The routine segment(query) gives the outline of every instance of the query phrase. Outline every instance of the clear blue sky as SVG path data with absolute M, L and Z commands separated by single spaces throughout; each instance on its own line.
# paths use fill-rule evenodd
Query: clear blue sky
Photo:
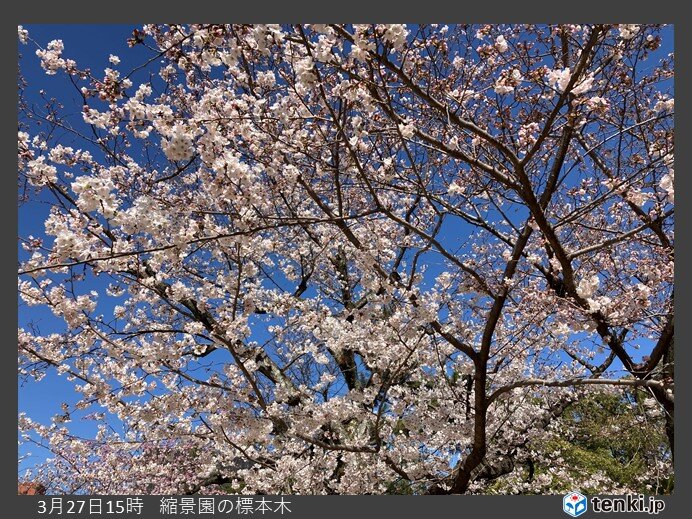
M 110 25 L 25 25 L 33 39 L 43 46 L 53 39 L 62 39 L 65 45 L 65 56 L 76 60 L 80 67 L 89 67 L 97 74 L 110 65 L 108 61 L 109 54 L 117 54 L 121 59 L 121 70 L 128 70 L 142 62 L 142 58 L 149 55 L 149 51 L 140 47 L 128 48 L 126 40 L 136 26 Z M 66 113 L 81 122 L 82 101 L 63 73 L 47 77 L 35 55 L 35 45 L 19 45 L 22 73 L 28 84 L 26 99 L 40 105 L 39 89 L 44 89 L 49 96 L 54 97 L 64 104 Z M 41 383 L 27 383 L 19 387 L 19 409 L 35 420 L 48 424 L 52 416 L 61 412 L 60 405 L 63 401 L 73 405 L 79 398 L 73 390 L 73 384 L 51 370 Z M 49 205 L 40 201 L 33 201 L 18 207 L 18 236 L 41 236 L 43 232 L 43 223 L 48 215 Z M 42 333 L 49 333 L 63 328 L 63 322 L 55 318 L 50 311 L 42 307 L 26 307 L 19 303 L 19 326 L 25 327 L 30 323 L 39 327 Z M 69 426 L 76 435 L 93 436 L 96 429 L 93 422 L 80 420 L 77 412 Z M 48 454 L 35 447 L 22 447 L 20 454 L 30 451 L 33 457 L 20 466 L 20 470 L 44 458 Z M 72 137 L 67 134 L 62 136 L 64 145 L 69 145 Z M 86 148 L 83 141 L 75 144 L 75 147 Z

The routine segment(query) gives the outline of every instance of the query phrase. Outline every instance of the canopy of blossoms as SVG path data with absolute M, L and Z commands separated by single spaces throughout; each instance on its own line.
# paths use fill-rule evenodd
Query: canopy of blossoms
M 673 378 L 674 208 L 672 54 L 660 52 L 665 28 L 645 25 L 474 26 L 330 25 L 147 25 L 131 33 L 130 46 L 147 50 L 151 58 L 132 70 L 121 68 L 121 56 L 104 56 L 105 70 L 83 68 L 60 40 L 41 42 L 19 27 L 21 60 L 38 59 L 46 74 L 67 78 L 84 107 L 80 121 L 68 120 L 59 104 L 34 107 L 30 84 L 20 83 L 18 158 L 20 194 L 52 204 L 48 218 L 29 236 L 20 236 L 19 290 L 22 313 L 42 305 L 64 324 L 49 333 L 23 326 L 18 331 L 19 377 L 38 382 L 52 369 L 72 382 L 81 399 L 47 424 L 20 413 L 20 439 L 48 447 L 52 457 L 31 474 L 52 492 L 133 493 L 217 492 L 322 494 L 405 493 L 486 493 L 501 477 L 508 492 L 541 492 L 558 480 L 607 493 L 629 491 L 602 474 L 576 475 L 559 458 L 545 461 L 549 468 L 529 480 L 519 476 L 521 465 L 542 456 L 537 446 L 571 436 L 560 416 L 568 406 L 593 393 L 637 392 L 644 419 L 663 424 L 670 450 L 651 460 L 646 480 L 672 473 L 674 394 Z M 96 420 L 98 434 L 80 438 L 70 427 L 71 412 Z

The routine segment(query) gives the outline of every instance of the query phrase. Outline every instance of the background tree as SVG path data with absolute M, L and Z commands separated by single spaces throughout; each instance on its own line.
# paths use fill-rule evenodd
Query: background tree
M 517 492 L 543 494 L 568 494 L 575 479 L 579 481 L 581 491 L 590 494 L 634 492 L 645 494 L 667 494 L 673 491 L 674 479 L 667 467 L 670 453 L 665 433 L 665 417 L 660 408 L 648 392 L 639 389 L 634 391 L 626 390 L 621 394 L 591 393 L 566 407 L 559 418 L 555 417 L 549 427 L 554 428 L 557 434 L 546 442 L 526 440 L 523 459 L 509 458 L 516 466 L 511 466 L 511 475 L 499 479 L 485 491 L 492 493 Z
M 72 122 L 55 102 L 40 108 L 20 83 L 19 177 L 23 196 L 52 200 L 53 208 L 39 236 L 23 237 L 18 291 L 26 305 L 45 305 L 66 324 L 63 332 L 19 328 L 19 376 L 40 379 L 52 367 L 72 380 L 83 399 L 47 425 L 19 416 L 26 441 L 43 442 L 56 456 L 34 474 L 54 491 L 121 492 L 219 492 L 230 488 L 259 493 L 439 493 L 528 492 L 568 485 L 629 491 L 654 478 L 670 478 L 674 440 L 673 347 L 673 56 L 661 52 L 661 27 L 632 25 L 491 26 L 315 25 L 148 25 L 133 32 L 129 45 L 149 48 L 152 58 L 126 73 L 116 55 L 102 74 L 67 59 L 61 40 L 42 46 L 20 28 L 19 38 L 35 51 L 47 74 L 66 74 L 84 104 L 82 121 Z M 565 471 L 549 447 L 601 449 L 592 436 L 601 404 L 618 407 L 613 416 L 635 418 L 622 388 L 652 403 L 660 415 L 645 426 L 667 438 L 665 449 L 649 449 L 640 477 Z M 67 425 L 72 412 L 97 407 L 100 433 L 90 440 L 76 437 Z M 528 462 L 541 469 L 531 478 L 520 477 Z

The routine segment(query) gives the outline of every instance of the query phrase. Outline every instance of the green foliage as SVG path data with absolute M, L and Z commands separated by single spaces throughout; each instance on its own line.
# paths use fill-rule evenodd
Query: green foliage
M 413 495 L 413 490 L 410 483 L 399 479 L 392 481 L 388 483 L 387 487 L 384 493 L 387 495 Z
M 245 484 L 241 481 L 236 487 L 231 483 L 224 483 L 219 486 L 219 488 L 222 492 L 226 494 L 235 495 L 240 494 L 245 486 Z
M 669 459 L 671 455 L 665 432 L 665 421 L 659 408 L 648 409 L 642 404 L 647 395 L 644 391 L 638 390 L 619 394 L 592 394 L 569 406 L 563 413 L 560 419 L 562 430 L 570 432 L 568 437 L 556 437 L 549 441 L 528 445 L 538 455 L 531 471 L 525 466 L 518 467 L 514 474 L 496 481 L 489 489 L 489 493 L 506 493 L 508 486 L 516 483 L 517 479 L 533 480 L 556 468 L 561 468 L 569 477 L 552 476 L 548 488 L 543 487 L 538 493 L 562 493 L 572 490 L 575 481 L 585 481 L 582 492 L 598 494 L 604 492 L 602 482 L 597 482 L 598 478 L 608 478 L 614 487 L 645 494 L 671 494 L 674 487 L 674 476 L 659 473 L 655 468 L 660 460 Z
M 648 477 L 642 481 L 641 476 L 650 472 L 659 459 L 670 457 L 661 410 L 657 408 L 655 413 L 647 412 L 642 403 L 647 393 L 639 391 L 626 393 L 624 398 L 614 394 L 596 394 L 578 402 L 569 408 L 563 418 L 569 428 L 573 427 L 574 435 L 570 441 L 562 441 L 560 446 L 565 460 L 576 468 L 589 474 L 601 470 L 615 483 L 643 493 L 671 493 L 673 488 L 673 478 Z

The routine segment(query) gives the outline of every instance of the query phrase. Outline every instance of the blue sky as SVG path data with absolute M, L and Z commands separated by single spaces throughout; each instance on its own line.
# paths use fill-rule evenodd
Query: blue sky
M 33 39 L 43 46 L 52 39 L 62 39 L 65 45 L 65 54 L 76 60 L 80 67 L 88 67 L 98 74 L 109 65 L 108 58 L 111 53 L 120 56 L 123 70 L 128 70 L 142 61 L 142 57 L 149 54 L 144 48 L 128 48 L 126 40 L 136 26 L 110 25 L 25 25 Z M 40 383 L 28 382 L 19 386 L 19 410 L 26 412 L 29 417 L 43 423 L 49 423 L 52 416 L 61 412 L 60 405 L 63 401 L 73 405 L 78 399 L 79 395 L 73 391 L 73 384 L 51 370 Z M 46 93 L 63 103 L 66 113 L 77 120 L 81 120 L 82 101 L 63 73 L 48 77 L 40 66 L 39 59 L 34 55 L 35 47 L 31 44 L 20 47 L 22 73 L 28 84 L 27 100 L 38 104 L 42 103 L 37 91 L 44 88 Z M 42 235 L 43 224 L 51 207 L 40 200 L 33 200 L 20 206 L 18 210 L 18 236 Z M 50 311 L 42 307 L 27 308 L 20 303 L 19 312 L 19 326 L 26 327 L 30 324 L 37 326 L 43 334 L 63 329 L 63 322 L 55 318 Z M 96 429 L 94 422 L 80 420 L 78 412 L 69 427 L 77 435 L 92 436 Z M 33 457 L 19 466 L 20 470 L 44 458 L 47 453 L 34 446 L 22 446 L 20 455 L 30 451 Z M 70 135 L 62 135 L 63 144 L 69 145 Z M 76 147 L 84 147 L 84 143 L 77 143 Z

